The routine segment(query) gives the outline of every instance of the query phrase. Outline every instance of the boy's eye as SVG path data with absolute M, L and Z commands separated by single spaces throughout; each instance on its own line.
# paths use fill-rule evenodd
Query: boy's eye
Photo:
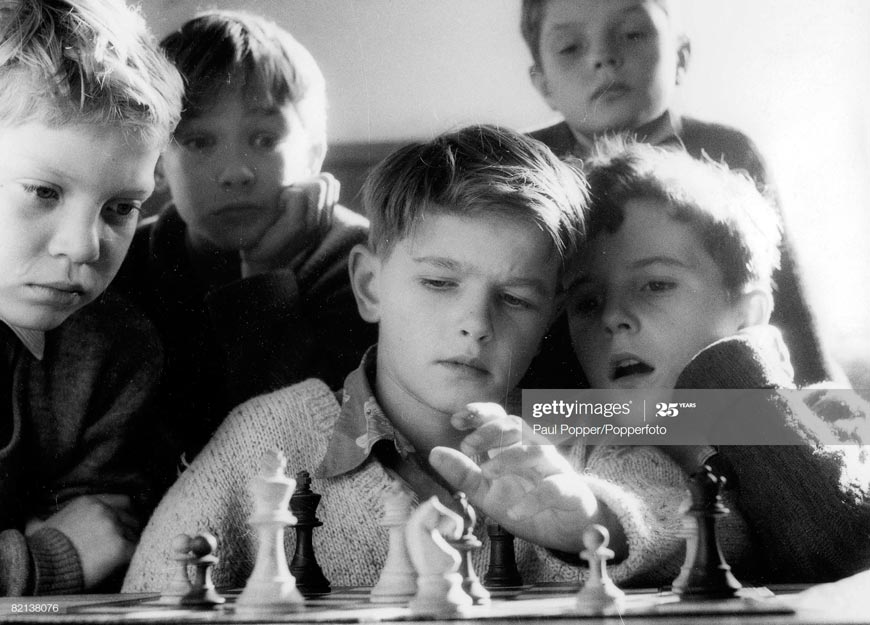
M 631 41 L 640 41 L 646 38 L 647 34 L 645 31 L 635 30 L 625 32 L 624 36 L 626 40 Z
M 677 285 L 674 281 L 660 280 L 650 280 L 643 285 L 642 290 L 656 293 L 669 291 L 675 289 Z
M 38 200 L 49 201 L 58 200 L 60 196 L 59 192 L 54 188 L 46 185 L 30 184 L 24 184 L 23 187 L 26 193 L 34 195 Z
M 503 293 L 501 297 L 503 302 L 509 307 L 515 308 L 526 309 L 533 308 L 534 304 L 528 300 L 510 293 Z
M 597 295 L 588 294 L 588 295 L 580 296 L 573 300 L 571 311 L 575 314 L 585 316 L 594 315 L 601 307 L 603 302 L 603 298 Z
M 576 44 L 572 44 L 561 47 L 559 50 L 559 54 L 565 56 L 571 55 L 577 52 L 579 48 Z
M 281 141 L 279 136 L 269 133 L 260 133 L 253 136 L 251 140 L 251 145 L 256 148 L 267 149 L 274 148 Z
M 186 149 L 194 151 L 198 151 L 206 149 L 213 146 L 215 143 L 214 139 L 208 136 L 202 135 L 190 135 L 188 136 L 182 137 L 177 140 L 179 144 Z
M 420 283 L 425 287 L 434 290 L 446 290 L 456 286 L 456 282 L 448 279 L 432 278 L 421 278 Z
M 103 209 L 108 221 L 121 222 L 125 222 L 136 217 L 136 213 L 141 209 L 141 203 L 130 201 L 114 201 L 106 204 Z

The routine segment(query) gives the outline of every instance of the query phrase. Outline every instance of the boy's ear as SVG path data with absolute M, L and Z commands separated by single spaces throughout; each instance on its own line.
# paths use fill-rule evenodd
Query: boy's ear
M 689 65 L 691 54 L 691 44 L 690 40 L 687 36 L 683 35 L 679 38 L 677 52 L 676 84 L 678 85 L 682 84 Z
M 168 182 L 165 175 L 163 164 L 163 155 L 161 154 L 158 158 L 155 168 L 154 177 L 155 175 L 155 187 L 152 195 L 168 192 Z
M 773 306 L 773 302 L 771 294 L 761 289 L 754 289 L 740 295 L 737 304 L 737 310 L 739 317 L 739 329 L 743 329 L 748 327 L 767 324 L 769 322 Z
M 532 84 L 542 97 L 552 108 L 553 106 L 550 100 L 550 90 L 547 79 L 540 67 L 536 63 L 529 67 L 529 74 Z
M 326 146 L 325 142 L 315 142 L 317 143 L 312 143 L 309 149 L 309 162 L 310 174 L 313 176 L 320 173 L 326 153 Z
M 380 310 L 379 275 L 381 267 L 381 260 L 367 245 L 358 244 L 350 251 L 348 263 L 351 285 L 357 304 L 359 313 L 363 320 L 372 323 L 377 323 L 380 319 Z

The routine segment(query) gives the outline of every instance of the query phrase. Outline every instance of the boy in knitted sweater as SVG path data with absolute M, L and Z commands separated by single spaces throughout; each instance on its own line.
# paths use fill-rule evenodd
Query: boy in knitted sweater
M 772 273 L 778 262 L 779 231 L 775 212 L 749 179 L 718 164 L 691 159 L 684 152 L 615 140 L 601 143 L 584 166 L 590 186 L 589 241 L 571 272 L 572 281 L 566 306 L 575 352 L 594 389 L 663 388 L 781 389 L 794 387 L 788 353 L 775 326 L 770 325 Z M 870 566 L 870 474 L 856 444 L 835 449 L 822 446 L 836 438 L 823 435 L 831 426 L 823 421 L 831 407 L 839 408 L 840 427 L 863 416 L 858 401 L 837 404 L 819 395 L 809 409 L 794 396 L 771 392 L 770 401 L 732 404 L 721 416 L 750 411 L 759 432 L 805 427 L 804 445 L 760 446 L 672 447 L 667 449 L 690 473 L 704 463 L 717 465 L 737 488 L 737 502 L 760 545 L 756 580 L 819 582 L 838 578 Z
M 351 247 L 366 240 L 368 225 L 366 218 L 336 203 L 338 183 L 320 170 L 326 151 L 326 88 L 323 75 L 311 54 L 289 33 L 263 17 L 237 11 L 208 11 L 190 20 L 163 40 L 162 47 L 186 79 L 185 107 L 173 140 L 157 166 L 172 198 L 159 214 L 142 222 L 115 284 L 147 312 L 161 333 L 167 353 L 167 396 L 172 410 L 164 421 L 171 477 L 182 453 L 191 461 L 234 406 L 256 395 L 316 376 L 336 389 L 375 338 L 375 329 L 358 318 L 347 274 L 347 260 Z
M 440 493 L 448 507 L 452 500 L 428 459 L 449 477 L 469 463 L 487 475 L 468 495 L 476 510 L 518 535 L 518 566 L 527 581 L 576 580 L 579 571 L 556 552 L 580 552 L 583 527 L 594 521 L 608 526 L 620 561 L 611 572 L 619 582 L 643 583 L 668 582 L 676 576 L 683 544 L 679 509 L 684 493 L 684 475 L 675 463 L 656 448 L 575 448 L 567 461 L 550 446 L 521 446 L 518 421 L 482 402 L 504 403 L 528 365 L 557 306 L 564 264 L 583 232 L 584 181 L 572 167 L 559 161 L 542 144 L 507 130 L 477 125 L 399 150 L 372 171 L 364 190 L 364 202 L 372 224 L 369 245 L 355 247 L 350 257 L 351 278 L 361 317 L 379 325 L 379 342 L 348 377 L 338 398 L 316 379 L 253 399 L 234 410 L 207 446 L 166 495 L 145 530 L 124 584 L 126 590 L 161 590 L 173 574 L 171 543 L 175 535 L 209 529 L 218 537 L 220 562 L 215 569 L 215 583 L 242 586 L 252 570 L 256 548 L 246 522 L 252 507 L 247 486 L 264 451 L 277 446 L 285 452 L 290 471 L 310 470 L 315 478 L 312 488 L 323 495 L 317 516 L 325 523 L 313 535 L 319 562 L 333 585 L 371 585 L 377 580 L 387 553 L 387 537 L 380 525 L 380 497 L 392 479 L 401 479 L 421 498 Z M 484 568 L 489 554 L 486 535 L 475 559 Z M 528 499 L 545 492 L 549 505 L 529 508 Z
M 0 595 L 54 594 L 97 590 L 122 571 L 133 551 L 139 522 L 135 500 L 147 484 L 144 467 L 137 461 L 136 443 L 153 415 L 152 400 L 163 360 L 152 326 L 127 304 L 102 293 L 120 266 L 134 233 L 138 209 L 154 188 L 154 166 L 180 114 L 181 77 L 159 52 L 140 18 L 117 0 L 40 1 L 14 0 L 0 6 Z
M 588 157 L 597 137 L 628 131 L 645 143 L 682 147 L 695 158 L 708 157 L 749 173 L 760 188 L 772 185 L 763 157 L 749 137 L 733 128 L 682 115 L 678 108 L 679 88 L 690 65 L 691 45 L 680 18 L 682 0 L 522 0 L 521 31 L 533 59 L 530 74 L 533 85 L 551 108 L 565 117 L 562 122 L 530 132 L 533 137 L 544 142 L 560 156 Z M 802 385 L 828 380 L 840 371 L 826 352 L 812 306 L 801 280 L 796 250 L 785 229 L 781 265 L 776 269 L 773 321 L 782 332 L 791 354 L 797 382 Z M 541 356 L 532 366 L 538 371 L 528 385 L 558 388 L 560 384 L 576 386 L 577 380 L 563 377 L 575 373 L 567 366 L 562 325 L 557 325 Z

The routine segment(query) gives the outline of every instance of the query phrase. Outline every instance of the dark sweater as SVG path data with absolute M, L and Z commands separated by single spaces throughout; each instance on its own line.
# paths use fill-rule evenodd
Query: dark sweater
M 0 443 L 0 592 L 11 594 L 54 594 L 82 591 L 82 571 L 75 549 L 64 535 L 53 529 L 42 529 L 24 539 L 22 533 L 28 518 L 48 518 L 75 497 L 92 494 L 126 494 L 145 505 L 152 499 L 148 486 L 146 464 L 140 453 L 142 436 L 154 416 L 155 387 L 160 377 L 162 356 L 154 328 L 138 311 L 118 298 L 106 294 L 46 334 L 44 359 L 35 359 L 8 330 L 0 335 L 0 342 L 13 347 L 12 380 L 2 380 L 11 390 L 11 415 L 7 404 L 0 413 L 0 418 L 11 419 L 11 427 L 0 428 L 4 435 Z
M 818 390 L 806 405 L 793 395 L 774 392 L 760 410 L 758 402 L 752 402 L 753 418 L 760 431 L 786 430 L 804 442 L 796 445 L 776 445 L 718 446 L 718 459 L 737 488 L 737 503 L 759 546 L 758 563 L 764 574 L 755 583 L 786 582 L 817 583 L 839 579 L 870 567 L 870 485 L 860 477 L 867 474 L 866 462 L 855 443 L 839 448 L 823 445 L 817 432 L 836 431 L 840 440 L 863 434 L 866 443 L 867 404 L 854 395 L 851 402 L 843 402 L 843 392 Z M 716 342 L 698 354 L 682 373 L 677 383 L 677 388 L 780 389 L 786 382 L 768 347 L 749 336 L 736 336 Z M 747 411 L 739 403 L 723 409 L 723 420 L 733 411 Z
M 774 307 L 771 323 L 781 330 L 790 352 L 795 371 L 795 382 L 801 386 L 829 380 L 839 376 L 838 369 L 823 346 L 817 322 L 803 286 L 794 244 L 784 223 L 781 267 L 774 275 Z M 719 124 L 704 122 L 688 117 L 676 118 L 667 115 L 636 131 L 638 138 L 644 140 L 648 132 L 661 145 L 682 145 L 695 159 L 705 154 L 714 160 L 724 162 L 732 169 L 745 171 L 776 200 L 771 180 L 762 156 L 750 138 L 738 130 Z M 566 321 L 562 315 L 546 340 L 540 356 L 532 365 L 525 387 L 573 388 L 584 378 L 577 364 L 571 360 L 569 335 Z M 587 151 L 576 139 L 566 123 L 561 123 L 531 132 L 530 136 L 544 142 L 560 157 L 571 155 L 583 158 Z M 555 364 L 548 367 L 547 360 L 552 360 Z
M 350 248 L 367 240 L 368 220 L 337 205 L 331 229 L 297 272 L 278 271 L 242 279 L 239 256 L 236 252 L 195 253 L 187 242 L 187 227 L 171 204 L 158 217 L 147 220 L 140 227 L 113 288 L 120 289 L 142 306 L 158 326 L 167 355 L 167 402 L 171 408 L 163 425 L 166 448 L 176 457 L 183 451 L 191 461 L 234 406 L 252 397 L 312 377 L 323 379 L 330 387 L 339 388 L 345 374 L 356 366 L 366 347 L 375 341 L 375 327 L 361 321 L 349 283 L 347 261 Z

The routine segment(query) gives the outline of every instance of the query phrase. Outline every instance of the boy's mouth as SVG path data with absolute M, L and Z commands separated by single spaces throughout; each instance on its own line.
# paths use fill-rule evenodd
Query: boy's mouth
M 454 358 L 450 358 L 440 361 L 441 364 L 453 369 L 470 373 L 477 375 L 487 375 L 489 372 L 484 362 L 477 358 L 456 357 Z
M 616 381 L 623 378 L 636 375 L 644 375 L 652 373 L 656 368 L 643 361 L 633 357 L 624 357 L 616 360 L 611 363 L 611 370 L 610 377 L 611 381 Z
M 626 94 L 630 89 L 627 84 L 620 82 L 609 82 L 596 89 L 591 95 L 590 100 L 594 101 L 602 98 L 619 97 Z

